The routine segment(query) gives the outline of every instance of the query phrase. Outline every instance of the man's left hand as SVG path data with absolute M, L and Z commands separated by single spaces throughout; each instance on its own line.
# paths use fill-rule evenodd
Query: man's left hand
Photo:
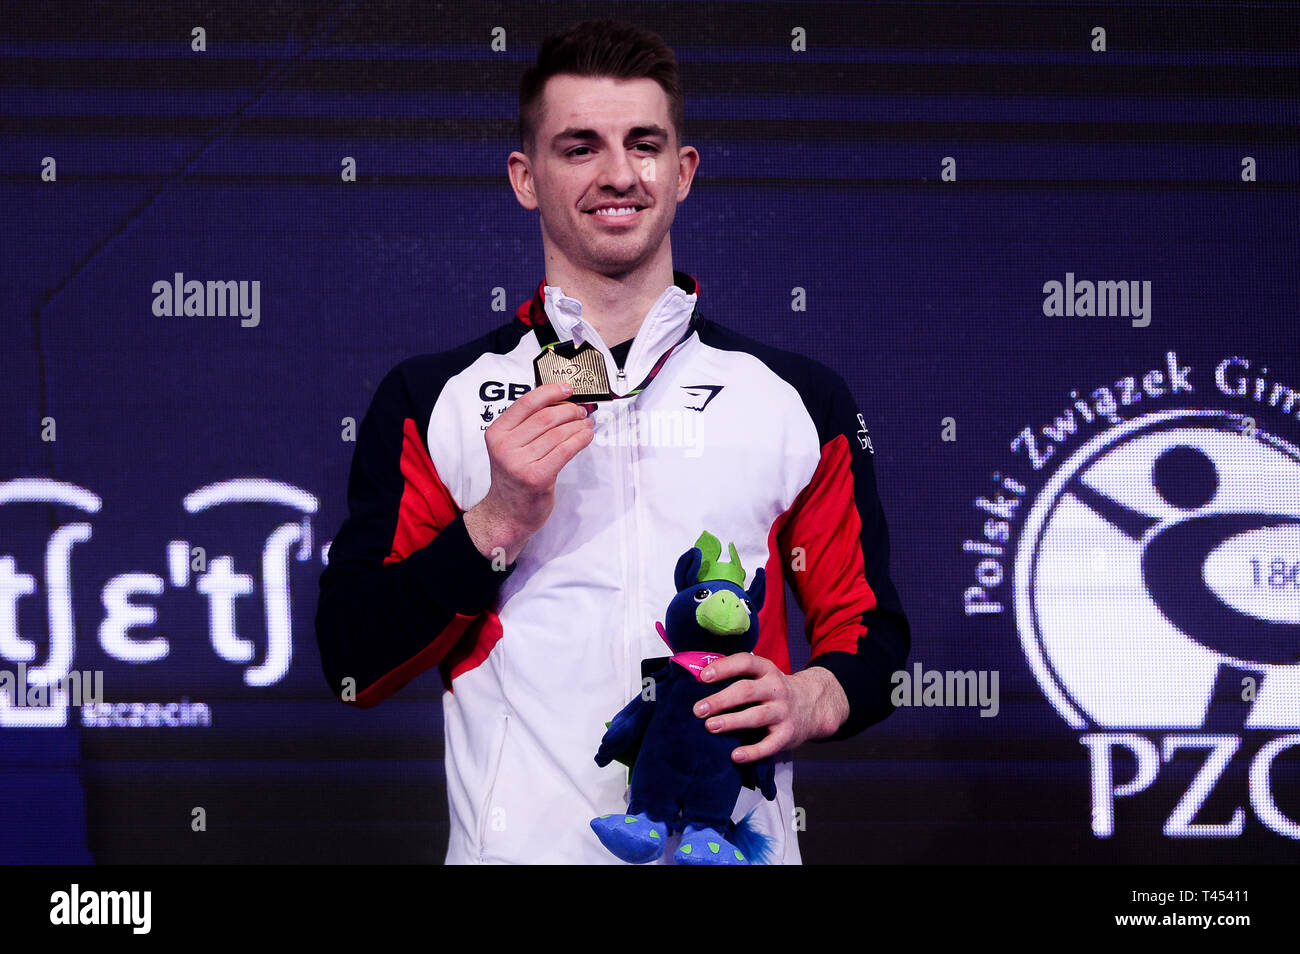
M 797 746 L 808 740 L 830 737 L 849 716 L 848 700 L 837 678 L 827 669 L 814 665 L 792 675 L 785 674 L 770 659 L 750 653 L 739 653 L 724 657 L 709 665 L 701 675 L 704 683 L 719 682 L 736 677 L 746 677 L 697 703 L 693 713 L 705 719 L 706 728 L 713 733 L 767 726 L 769 732 L 762 741 L 753 745 L 736 747 L 732 755 L 733 762 L 751 762 Z

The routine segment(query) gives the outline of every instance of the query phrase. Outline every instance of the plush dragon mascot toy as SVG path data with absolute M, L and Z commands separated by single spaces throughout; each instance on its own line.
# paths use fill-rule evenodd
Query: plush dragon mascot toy
M 651 684 L 623 708 L 608 725 L 594 760 L 602 767 L 617 759 L 631 770 L 628 811 L 602 815 L 589 823 L 601 842 L 617 857 L 631 863 L 648 863 L 662 857 L 669 832 L 683 832 L 673 861 L 682 864 L 742 864 L 767 863 L 772 840 L 750 824 L 752 812 L 737 824 L 730 819 L 742 786 L 759 789 L 768 800 L 776 799 L 775 770 L 771 757 L 738 765 L 730 757 L 736 747 L 758 741 L 766 734 L 759 728 L 714 734 L 693 711 L 695 704 L 737 680 L 703 683 L 699 676 L 710 663 L 726 655 L 752 651 L 757 644 L 765 587 L 764 568 L 756 569 L 751 589 L 744 590 L 745 574 L 734 543 L 729 544 L 730 562 L 719 562 L 721 542 L 706 530 L 676 564 L 674 579 L 677 592 L 657 630 L 673 652 L 668 663 L 651 677 Z

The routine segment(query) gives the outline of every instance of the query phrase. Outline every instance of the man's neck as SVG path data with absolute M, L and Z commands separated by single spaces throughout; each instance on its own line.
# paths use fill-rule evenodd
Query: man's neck
M 653 304 L 674 281 L 671 264 L 670 260 L 662 266 L 612 278 L 594 272 L 571 270 L 558 266 L 553 269 L 548 268 L 546 283 L 561 288 L 566 296 L 577 299 L 582 304 L 582 319 L 596 329 L 602 341 L 611 346 L 634 338 Z

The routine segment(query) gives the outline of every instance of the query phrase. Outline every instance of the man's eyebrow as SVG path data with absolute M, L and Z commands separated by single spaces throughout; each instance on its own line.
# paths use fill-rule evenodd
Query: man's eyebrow
M 600 141 L 601 135 L 591 128 L 569 127 L 554 136 L 552 140 L 553 145 L 565 140 L 592 141 Z M 627 138 L 655 138 L 668 139 L 668 131 L 655 123 L 633 127 L 628 131 Z

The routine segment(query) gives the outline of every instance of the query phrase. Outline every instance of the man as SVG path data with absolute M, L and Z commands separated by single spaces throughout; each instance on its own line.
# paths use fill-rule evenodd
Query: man
M 910 632 L 888 573 L 888 534 L 876 491 L 867 429 L 842 378 L 823 364 L 755 342 L 698 313 L 699 283 L 672 267 L 669 230 L 699 163 L 697 150 L 681 144 L 683 108 L 673 54 L 656 35 L 612 21 L 592 21 L 546 41 L 520 88 L 521 151 L 508 157 L 509 180 L 522 207 L 540 210 L 546 277 L 510 323 L 452 351 L 408 359 L 384 377 L 360 429 L 349 484 L 350 513 L 329 551 L 316 622 L 325 675 L 344 701 L 371 706 L 435 664 L 443 675 L 450 862 L 615 862 L 588 827 L 593 816 L 627 808 L 627 771 L 593 761 L 607 721 L 643 688 L 641 661 L 668 655 L 655 628 L 672 596 L 675 561 L 706 530 L 736 547 L 746 576 L 764 566 L 768 585 L 757 648 L 713 662 L 704 681 L 745 677 L 701 702 L 697 714 L 712 732 L 759 728 L 763 740 L 737 748 L 734 760 L 776 759 L 777 799 L 744 788 L 733 818 L 754 810 L 755 826 L 774 839 L 777 862 L 799 863 L 789 750 L 805 741 L 847 738 L 890 714 L 890 675 L 905 665 Z M 613 400 L 577 403 L 559 382 L 535 385 L 534 361 L 546 343 L 591 344 Z M 813 656 L 808 669 L 790 673 L 784 595 L 787 581 L 804 609 Z M 646 423 L 665 425 L 648 441 Z

